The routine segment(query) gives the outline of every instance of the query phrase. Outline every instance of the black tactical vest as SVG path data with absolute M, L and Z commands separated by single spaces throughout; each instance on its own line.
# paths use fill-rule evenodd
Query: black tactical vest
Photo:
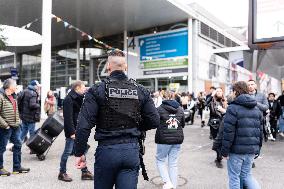
M 120 130 L 130 128 L 138 128 L 141 121 L 140 106 L 138 96 L 138 87 L 135 81 L 131 79 L 130 80 L 124 79 L 126 80 L 118 80 L 109 78 L 104 81 L 105 83 L 105 97 L 106 99 L 104 105 L 101 106 L 99 112 L 99 117 L 97 127 L 102 129 L 111 130 Z

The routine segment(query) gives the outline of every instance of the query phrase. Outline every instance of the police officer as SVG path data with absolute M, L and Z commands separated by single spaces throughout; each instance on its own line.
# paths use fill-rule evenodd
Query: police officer
M 119 189 L 133 189 L 137 188 L 139 168 L 139 148 L 138 139 L 141 134 L 141 130 L 147 130 L 159 127 L 159 116 L 149 92 L 142 86 L 137 84 L 134 80 L 128 79 L 124 72 L 127 70 L 126 60 L 122 51 L 114 50 L 109 53 L 107 64 L 107 70 L 110 76 L 102 82 L 94 85 L 89 89 L 85 96 L 84 102 L 78 118 L 78 123 L 76 135 L 75 146 L 76 165 L 79 169 L 85 167 L 86 163 L 84 152 L 87 146 L 87 143 L 92 127 L 96 126 L 95 140 L 99 142 L 96 150 L 94 167 L 95 171 L 94 178 L 94 188 L 105 189 L 112 189 L 114 185 Z

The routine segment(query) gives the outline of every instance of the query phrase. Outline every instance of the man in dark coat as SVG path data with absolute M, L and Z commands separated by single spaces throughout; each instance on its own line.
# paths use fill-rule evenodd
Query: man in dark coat
M 279 102 L 282 108 L 283 106 L 284 108 L 284 89 L 282 92 L 282 96 L 281 94 L 277 99 L 278 102 L 279 100 Z
M 22 121 L 22 126 L 21 124 L 22 131 L 21 136 L 21 140 L 24 141 L 29 131 L 30 137 L 32 137 L 35 133 L 35 124 L 40 121 L 40 109 L 39 94 L 40 88 L 41 86 L 37 80 L 32 80 L 26 89 L 20 93 L 17 100 L 18 100 L 20 117 Z
M 67 182 L 71 182 L 72 178 L 66 173 L 66 166 L 68 158 L 72 153 L 74 149 L 74 143 L 76 136 L 77 119 L 82 105 L 85 91 L 85 86 L 83 82 L 81 81 L 77 81 L 72 85 L 72 89 L 68 94 L 65 99 L 63 103 L 64 128 L 65 135 L 66 139 L 65 148 L 63 153 L 61 157 L 60 168 L 60 172 L 57 179 Z M 88 170 L 86 166 L 85 168 L 81 170 L 82 174 L 81 179 L 84 180 L 93 180 L 93 175 Z
M 269 121 L 271 128 L 271 132 L 273 137 L 272 140 L 275 141 L 277 133 L 277 124 L 279 117 L 280 119 L 281 111 L 281 107 L 280 103 L 276 100 L 275 99 L 275 94 L 273 93 L 269 93 L 268 97 L 269 107 Z
M 233 90 L 235 98 L 228 108 L 224 118 L 224 127 L 221 151 L 223 157 L 228 160 L 227 164 L 229 179 L 229 188 L 231 189 L 240 188 L 242 180 L 245 187 L 257 189 L 260 188 L 258 184 L 252 177 L 251 169 L 254 158 L 260 154 L 260 150 L 262 145 L 262 114 L 257 107 L 257 103 L 255 99 L 248 94 L 248 87 L 246 82 L 241 81 L 233 84 Z
M 139 147 L 138 140 L 141 135 L 141 130 L 144 131 L 158 127 L 160 123 L 159 115 L 150 96 L 150 93 L 142 86 L 138 84 L 132 79 L 128 79 L 125 73 L 127 66 L 124 53 L 117 50 L 110 52 L 107 62 L 107 68 L 109 76 L 104 81 L 94 85 L 86 93 L 84 102 L 78 118 L 79 125 L 77 131 L 75 154 L 76 158 L 76 164 L 79 169 L 85 167 L 85 159 L 84 152 L 87 147 L 87 142 L 92 128 L 96 126 L 95 140 L 99 142 L 96 150 L 94 170 L 95 169 L 94 188 L 103 189 L 112 189 L 115 184 L 115 188 L 132 189 L 137 188 L 138 176 L 140 167 L 139 152 Z

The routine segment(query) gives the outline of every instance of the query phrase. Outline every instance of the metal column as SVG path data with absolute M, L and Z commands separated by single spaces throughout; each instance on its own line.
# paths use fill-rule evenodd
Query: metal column
M 158 78 L 154 78 L 154 83 L 155 91 L 158 91 Z
M 46 115 L 44 111 L 44 106 L 45 98 L 47 93 L 50 89 L 51 71 L 51 25 L 52 5 L 52 1 L 50 0 L 42 0 L 42 42 L 41 63 L 41 82 L 42 86 L 41 91 L 41 118 L 46 118 Z
M 80 80 L 80 40 L 77 40 L 77 52 L 76 50 L 77 54 L 76 69 L 76 80 Z
M 188 18 L 188 76 L 187 74 L 188 78 L 187 77 L 188 81 L 188 91 L 191 92 L 193 91 L 193 40 L 192 42 L 193 36 L 193 22 L 192 18 Z
M 14 58 L 13 67 L 16 68 L 17 68 L 17 55 L 18 54 L 14 53 Z
M 198 91 L 197 90 L 198 72 L 199 50 L 198 43 L 199 45 L 198 28 L 198 22 L 195 18 L 193 21 L 192 30 L 192 64 L 192 91 L 189 92 L 194 92 L 196 95 Z
M 128 35 L 127 30 L 124 30 L 123 36 L 124 40 L 124 48 L 123 46 L 124 49 L 123 50 L 126 55 L 127 70 L 127 73 L 126 73 L 128 76 L 128 38 L 127 33 Z
M 91 87 L 94 83 L 94 59 L 92 58 L 90 58 L 89 71 L 89 86 Z

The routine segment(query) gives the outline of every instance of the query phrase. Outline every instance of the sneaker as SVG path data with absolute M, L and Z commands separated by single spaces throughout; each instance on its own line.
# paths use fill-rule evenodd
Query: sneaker
M 72 180 L 72 178 L 66 173 L 59 173 L 58 177 L 58 181 L 59 180 L 66 182 L 71 182 Z
M 12 174 L 13 173 L 14 174 L 27 173 L 30 171 L 30 168 L 26 168 L 22 167 L 16 170 L 13 170 Z
M 219 168 L 223 168 L 223 165 L 221 161 L 215 160 L 216 167 Z
M 173 185 L 171 184 L 173 183 L 168 183 L 170 182 L 166 183 L 163 185 L 163 189 L 174 189 Z
M 282 137 L 284 137 L 284 133 L 283 134 L 282 132 L 278 134 Z
M 94 178 L 93 174 L 89 171 L 85 172 L 82 172 L 81 179 L 82 180 L 94 180 Z
M 275 141 L 275 138 L 273 136 L 269 136 L 268 139 L 268 140 Z
M 3 168 L 1 169 L 0 170 L 0 176 L 6 177 L 4 176 L 9 176 L 12 174 Z
M 6 147 L 6 150 L 9 151 L 13 152 L 13 148 L 14 144 L 12 143 L 8 143 Z

